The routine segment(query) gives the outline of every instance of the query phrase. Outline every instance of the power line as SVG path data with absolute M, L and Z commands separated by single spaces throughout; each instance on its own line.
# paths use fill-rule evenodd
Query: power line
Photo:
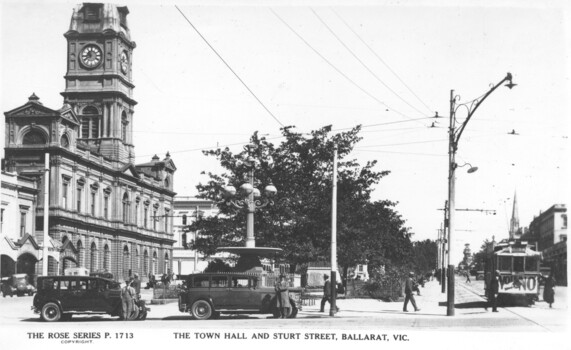
M 243 142 L 221 145 L 211 146 L 207 146 L 184 150 L 174 151 L 170 151 L 171 154 L 183 153 L 196 151 L 200 151 L 217 148 L 227 147 L 239 145 L 244 145 L 249 144 L 249 140 L 248 142 Z M 407 120 L 395 121 L 390 122 L 378 123 L 366 125 L 361 125 L 361 129 L 366 128 L 378 126 L 397 124 L 415 121 L 425 119 L 431 119 L 426 117 L 424 118 L 419 118 Z M 346 128 L 331 129 L 332 132 L 337 131 L 350 130 L 355 127 L 350 127 Z M 266 140 L 273 140 L 285 137 L 281 134 L 280 136 L 268 137 L 267 136 Z M 140 155 L 134 158 L 144 158 L 153 156 L 155 154 L 150 154 L 148 155 Z M 218 135 L 229 135 L 227 134 L 219 134 L 213 133 L 209 135 L 215 136 Z M 377 132 L 383 130 L 375 130 L 371 132 Z M 163 132 L 168 134 L 171 132 Z M 175 134 L 178 132 L 173 132 L 171 133 Z M 306 133 L 300 133 L 303 134 L 308 134 Z M 240 135 L 239 133 L 235 135 Z
M 424 153 L 404 152 L 392 151 L 372 150 L 365 150 L 358 148 L 354 148 L 355 153 L 356 152 L 363 152 L 384 153 L 394 154 L 409 155 L 413 155 L 428 156 L 443 157 L 448 155 L 446 154 L 434 154 Z
M 337 16 L 358 39 L 368 48 L 389 71 L 394 74 L 397 78 L 428 110 L 432 113 L 432 109 L 409 87 L 391 67 L 369 46 L 359 35 L 356 31 L 354 31 L 350 25 L 332 8 L 332 12 L 337 15 Z
M 404 114 L 392 108 L 382 101 L 377 98 L 355 82 L 344 73 L 312 46 L 283 19 L 272 9 L 270 7 L 270 10 L 284 25 L 312 50 L 316 54 L 338 73 L 348 81 L 368 96 L 370 97 L 387 108 L 404 117 L 409 119 L 413 119 Z
M 402 143 L 387 144 L 373 145 L 360 146 L 360 148 L 371 147 L 379 147 L 396 146 L 405 145 L 418 144 L 425 143 L 440 142 L 449 141 L 446 139 L 440 139 L 438 140 L 432 140 L 418 141 Z
M 425 114 L 407 101 L 389 86 L 375 73 L 348 47 L 322 18 L 317 14 L 313 8 L 310 8 L 313 13 L 326 28 L 349 53 L 378 81 L 398 98 L 410 107 L 422 115 L 426 115 Z
M 220 59 L 235 76 L 250 93 L 258 102 L 270 115 L 280 126 L 285 127 L 283 123 L 274 115 L 256 95 L 246 84 L 230 66 L 214 48 L 198 30 L 178 7 L 176 4 L 175 7 L 181 14 L 190 25 L 203 40 Z

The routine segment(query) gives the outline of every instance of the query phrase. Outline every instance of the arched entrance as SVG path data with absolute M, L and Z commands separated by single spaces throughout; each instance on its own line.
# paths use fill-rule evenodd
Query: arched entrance
M 32 278 L 35 274 L 36 269 L 36 264 L 38 261 L 35 256 L 29 253 L 24 253 L 18 257 L 16 265 L 16 273 L 25 273 Z
M 16 266 L 15 262 L 10 256 L 6 255 L 1 255 L 1 262 L 0 260 L 1 271 L 0 273 L 1 277 L 8 277 L 15 273 Z

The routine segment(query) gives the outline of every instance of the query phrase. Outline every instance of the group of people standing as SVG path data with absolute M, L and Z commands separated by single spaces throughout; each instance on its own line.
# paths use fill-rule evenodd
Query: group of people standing
M 121 289 L 122 311 L 122 320 L 129 320 L 136 306 L 135 303 L 140 299 L 140 295 L 141 281 L 139 280 L 139 276 L 136 272 L 133 278 L 125 280 L 125 286 Z

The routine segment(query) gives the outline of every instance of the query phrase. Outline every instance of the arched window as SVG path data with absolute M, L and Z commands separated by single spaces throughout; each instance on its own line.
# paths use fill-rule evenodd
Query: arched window
M 91 272 L 97 271 L 97 250 L 95 242 L 92 242 L 91 246 L 90 247 L 90 268 Z
M 166 273 L 170 272 L 170 264 L 169 257 L 168 253 L 165 253 L 164 262 L 164 268 L 163 272 Z
M 145 248 L 143 256 L 143 272 L 147 277 L 150 272 L 149 269 L 149 264 L 148 266 L 149 261 L 149 257 L 148 252 Z
M 130 265 L 130 254 L 128 246 L 125 245 L 123 249 L 123 278 L 126 279 L 129 277 Z
M 123 214 L 122 212 L 123 218 L 123 223 L 129 223 L 129 218 L 130 204 L 129 197 L 127 193 L 124 193 L 122 204 L 123 206 Z
M 99 112 L 97 108 L 93 106 L 87 106 L 82 110 L 81 125 L 81 138 L 99 138 L 99 131 L 100 117 Z
M 121 121 L 121 137 L 123 141 L 123 142 L 127 142 L 127 127 L 129 122 L 125 111 L 122 112 Z
M 46 144 L 46 139 L 44 135 L 40 131 L 36 130 L 31 130 L 25 134 L 22 141 L 23 145 L 31 145 L 42 144 Z
M 133 271 L 140 274 L 140 258 L 139 249 L 137 248 L 135 248 L 134 253 L 134 263 L 132 266 Z
M 83 255 L 84 253 L 82 244 L 81 240 L 79 240 L 77 241 L 78 259 L 78 265 L 81 267 L 85 266 L 84 265 L 84 259 Z
M 110 270 L 110 250 L 108 245 L 106 244 L 104 247 L 104 260 L 103 267 L 106 272 L 109 272 Z
M 158 261 L 156 250 L 155 252 L 153 252 L 152 265 L 151 267 L 153 275 L 158 273 L 157 259 Z
M 60 145 L 65 148 L 69 148 L 69 144 L 70 144 L 68 136 L 64 134 L 61 138 L 60 141 Z

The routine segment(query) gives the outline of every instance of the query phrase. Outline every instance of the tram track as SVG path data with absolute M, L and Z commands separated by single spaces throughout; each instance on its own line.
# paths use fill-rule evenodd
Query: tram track
M 504 307 L 499 307 L 501 308 L 520 318 L 540 327 L 545 330 L 550 331 L 552 330 L 535 321 L 515 311 L 510 308 Z M 472 288 L 460 283 L 456 283 L 456 286 L 462 287 L 465 290 L 483 299 L 483 301 L 487 299 L 481 295 L 478 291 L 476 291 Z

